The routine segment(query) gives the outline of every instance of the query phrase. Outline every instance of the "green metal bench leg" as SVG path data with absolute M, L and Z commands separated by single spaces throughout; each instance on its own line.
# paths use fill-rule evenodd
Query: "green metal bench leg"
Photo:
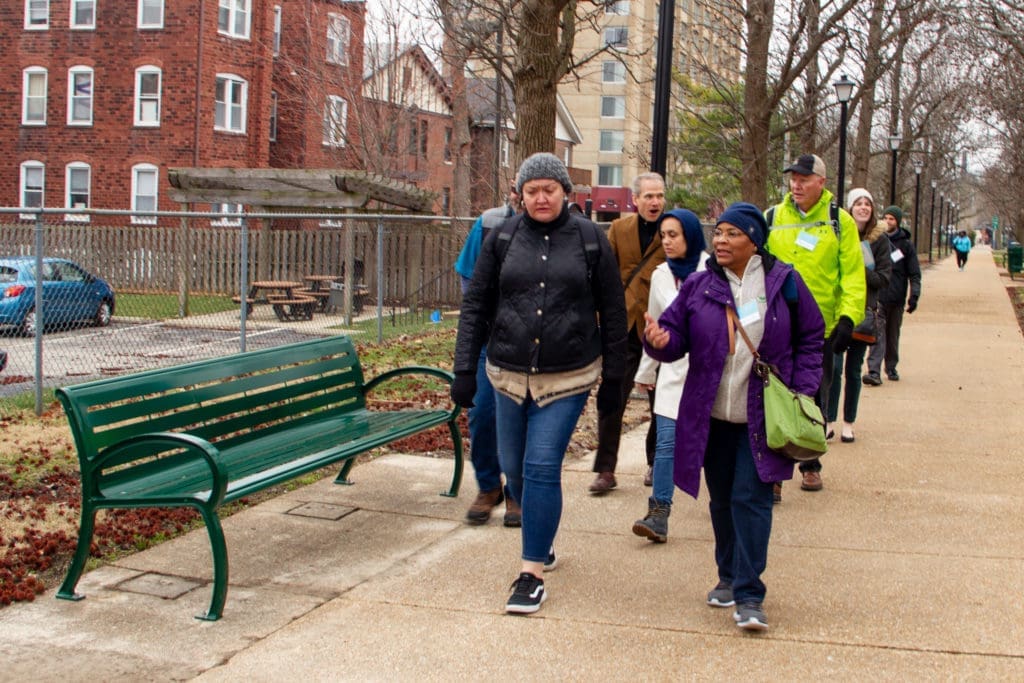
M 461 435 L 457 424 L 455 420 L 450 420 L 448 424 L 454 447 L 454 458 L 455 462 L 453 478 L 449 490 L 441 495 L 448 497 L 457 497 L 461 482 L 463 471 L 463 449 Z
M 206 614 L 199 614 L 196 618 L 207 621 L 216 621 L 221 617 L 226 600 L 228 583 L 228 558 L 224 534 L 216 510 L 209 510 L 203 507 L 198 507 L 199 511 L 202 515 L 209 535 L 213 557 L 214 582 L 212 595 L 209 609 Z
M 335 480 L 334 483 L 338 485 L 352 485 L 352 482 L 348 478 L 349 473 L 356 462 L 355 456 L 347 459 L 344 465 Z
M 83 599 L 85 595 L 74 592 L 76 585 L 81 576 L 88 558 L 95 524 L 96 508 L 83 502 L 81 513 L 79 534 L 75 553 L 63 583 L 56 594 L 56 598 L 77 601 Z

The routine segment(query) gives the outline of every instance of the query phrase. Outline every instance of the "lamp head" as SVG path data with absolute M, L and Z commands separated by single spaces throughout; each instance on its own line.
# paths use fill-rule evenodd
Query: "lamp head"
M 924 164 L 920 159 L 916 159 L 912 162 L 916 174 L 919 176 L 922 172 Z
M 898 133 L 894 133 L 888 137 L 889 144 L 891 151 L 897 151 L 902 141 L 902 136 Z
M 832 84 L 835 89 L 837 98 L 840 103 L 847 103 L 852 97 L 856 83 L 848 78 L 846 74 L 842 74 L 839 80 L 836 81 Z

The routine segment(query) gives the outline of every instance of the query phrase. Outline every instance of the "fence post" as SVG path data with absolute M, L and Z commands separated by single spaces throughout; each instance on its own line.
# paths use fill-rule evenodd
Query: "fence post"
M 178 312 L 179 318 L 186 318 L 189 313 L 189 293 L 188 278 L 191 271 L 191 264 L 186 263 L 190 258 L 188 226 L 188 217 L 183 216 L 180 220 L 180 227 L 177 237 L 177 261 L 176 276 L 178 288 Z M 187 212 L 187 205 L 182 205 L 181 210 Z
M 240 352 L 246 352 L 247 319 L 249 308 L 248 300 L 249 280 L 249 265 L 248 256 L 249 234 L 247 217 L 243 215 L 241 219 L 240 234 L 240 242 L 241 258 L 239 264 L 239 287 L 240 309 Z
M 376 298 L 377 338 L 377 344 L 383 343 L 383 262 L 382 258 L 383 248 L 383 237 L 384 231 L 383 218 L 378 216 L 377 220 L 376 243 L 376 257 L 375 261 L 376 277 L 376 285 L 377 289 Z
M 351 219 L 344 219 L 343 226 L 344 261 L 343 266 L 344 304 L 343 309 L 345 325 L 351 327 L 353 311 L 353 294 L 356 283 L 354 250 L 355 242 Z
M 44 231 L 43 216 L 41 212 L 36 214 L 35 227 L 35 258 L 36 274 L 34 307 L 36 323 L 34 333 L 35 367 L 35 409 L 36 415 L 41 415 L 43 411 L 42 395 L 43 391 L 43 340 L 44 318 L 43 287 L 44 274 L 43 269 L 44 245 L 45 238 Z

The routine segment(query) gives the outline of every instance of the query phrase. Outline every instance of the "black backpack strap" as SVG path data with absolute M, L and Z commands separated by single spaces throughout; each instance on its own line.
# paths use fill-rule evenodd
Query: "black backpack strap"
M 830 220 L 835 234 L 839 241 L 841 231 L 839 207 L 835 202 L 830 202 L 829 211 Z
M 522 214 L 518 214 L 513 220 L 507 220 L 503 222 L 498 233 L 496 245 L 499 267 L 503 262 L 512 239 L 516 231 L 519 227 L 522 221 Z
M 765 216 L 767 225 L 770 230 L 773 225 L 774 221 L 775 209 L 776 208 L 773 204 L 768 210 Z

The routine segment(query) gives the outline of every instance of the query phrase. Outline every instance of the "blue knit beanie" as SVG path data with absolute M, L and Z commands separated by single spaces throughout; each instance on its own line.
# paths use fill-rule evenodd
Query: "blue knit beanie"
M 717 219 L 716 228 L 723 223 L 728 223 L 738 228 L 748 235 L 759 251 L 763 250 L 767 234 L 767 224 L 761 210 L 753 204 L 742 202 L 736 202 L 728 207 Z

